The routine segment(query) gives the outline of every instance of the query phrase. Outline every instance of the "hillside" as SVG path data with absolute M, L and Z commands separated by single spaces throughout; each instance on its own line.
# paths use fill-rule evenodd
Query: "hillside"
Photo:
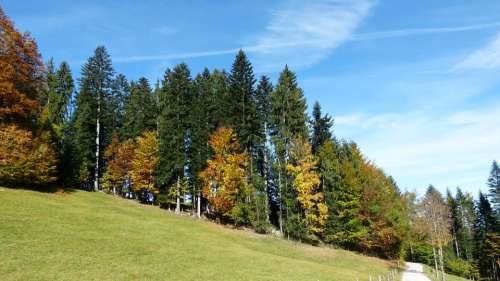
M 392 265 L 388 261 L 358 255 L 347 251 L 308 246 L 248 232 L 228 229 L 212 223 L 177 216 L 156 207 L 147 206 L 101 193 L 78 191 L 61 194 L 2 188 L 0 187 L 0 248 L 1 256 L 0 275 L 3 280 L 70 280 L 82 279 L 91 280 L 329 280 L 343 281 L 368 280 L 368 275 L 386 274 Z

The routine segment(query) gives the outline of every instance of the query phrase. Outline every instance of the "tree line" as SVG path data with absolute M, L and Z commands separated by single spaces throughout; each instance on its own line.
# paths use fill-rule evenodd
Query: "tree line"
M 144 77 L 129 82 L 125 76 L 114 71 L 111 58 L 105 47 L 99 46 L 83 66 L 78 81 L 74 81 L 69 65 L 63 61 L 57 68 L 52 60 L 43 64 L 34 39 L 27 33 L 21 34 L 0 8 L 1 42 L 0 71 L 0 184 L 8 186 L 58 185 L 95 191 L 100 190 L 173 209 L 178 213 L 186 211 L 197 217 L 204 216 L 221 223 L 249 227 L 260 233 L 275 231 L 286 238 L 314 244 L 321 243 L 391 259 L 405 257 L 435 265 L 436 271 L 456 271 L 452 262 L 461 267 L 471 266 L 465 274 L 487 280 L 498 280 L 498 213 L 500 176 L 492 180 L 491 197 L 495 207 L 490 207 L 486 196 L 480 194 L 479 203 L 473 203 L 471 195 L 462 193 L 444 199 L 435 188 L 430 188 L 422 200 L 416 200 L 414 194 L 401 191 L 392 177 L 363 156 L 356 143 L 340 139 L 332 134 L 333 118 L 323 113 L 318 102 L 314 103 L 311 117 L 307 112 L 307 103 L 295 73 L 285 66 L 274 85 L 268 76 L 255 77 L 251 62 L 242 50 L 238 52 L 229 71 L 205 68 L 202 72 L 192 75 L 188 65 L 182 63 L 166 70 L 162 79 L 153 84 Z M 455 248 L 454 255 L 448 253 Z

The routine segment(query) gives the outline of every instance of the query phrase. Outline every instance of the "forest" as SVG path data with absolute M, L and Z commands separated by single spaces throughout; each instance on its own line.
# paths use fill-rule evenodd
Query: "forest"
M 320 102 L 314 102 L 310 116 L 304 93 L 293 70 L 285 65 L 275 82 L 266 76 L 256 77 L 251 63 L 243 49 L 238 52 L 229 70 L 205 68 L 201 73 L 192 73 L 185 62 L 167 69 L 159 82 L 143 78 L 130 82 L 125 75 L 115 72 L 111 56 L 104 46 L 98 46 L 81 68 L 77 81 L 67 62 L 43 61 L 35 40 L 30 34 L 21 32 L 0 8 L 0 186 L 43 190 L 48 188 L 67 189 L 74 188 L 108 193 L 166 209 L 238 228 L 247 228 L 259 233 L 274 234 L 286 239 L 317 245 L 336 247 L 393 260 L 417 261 L 433 266 L 437 280 L 444 280 L 446 272 L 477 280 L 500 280 L 500 168 L 494 160 L 487 183 L 488 193 L 470 194 L 458 188 L 443 195 L 432 184 L 422 196 L 399 188 L 395 180 L 363 155 L 356 143 L 333 134 L 334 118 L 322 111 Z

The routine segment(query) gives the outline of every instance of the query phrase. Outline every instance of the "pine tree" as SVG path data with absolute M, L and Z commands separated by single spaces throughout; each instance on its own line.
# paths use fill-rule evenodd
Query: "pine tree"
M 216 119 L 216 113 L 219 109 L 220 105 L 218 103 L 217 94 L 214 89 L 212 76 L 206 67 L 203 72 L 197 75 L 194 81 L 194 92 L 189 116 L 190 126 L 190 141 L 188 159 L 189 157 L 189 175 L 192 187 L 191 193 L 196 199 L 196 212 L 197 216 L 201 216 L 201 181 L 198 176 L 206 164 L 207 160 L 211 157 L 211 153 L 208 141 L 210 133 L 214 131 L 218 125 Z
M 498 217 L 500 218 L 500 169 L 497 162 L 493 161 L 491 170 L 490 175 L 488 179 L 489 195 L 494 211 L 496 212 Z
M 109 107 L 111 109 L 108 111 L 111 116 L 111 123 L 112 131 L 120 133 L 121 140 L 125 138 L 124 134 L 125 132 L 124 127 L 126 111 L 126 107 L 130 101 L 130 85 L 128 82 L 126 77 L 122 74 L 118 74 L 112 82 L 112 94 Z M 136 138 L 136 135 L 132 136 Z
M 49 86 L 48 102 L 49 114 L 49 119 L 52 124 L 58 128 L 61 128 L 64 122 L 68 120 L 68 108 L 70 104 L 71 97 L 73 93 L 74 87 L 74 83 L 69 65 L 65 62 L 62 62 L 57 70 L 53 75 L 53 78 L 50 78 L 48 82 Z
M 111 60 L 105 48 L 101 45 L 95 51 L 93 56 L 89 58 L 82 68 L 82 74 L 80 80 L 80 90 L 76 98 L 76 105 L 74 125 L 75 131 L 75 139 L 77 158 L 80 167 L 80 171 L 87 169 L 89 173 L 93 174 L 93 190 L 99 190 L 99 178 L 103 163 L 101 150 L 107 145 L 103 140 L 110 139 L 110 130 L 112 127 L 108 118 L 104 118 L 106 112 L 104 110 L 108 105 L 112 89 L 112 78 L 114 71 L 111 64 Z M 85 181 L 84 186 L 89 187 L 89 183 Z
M 279 202 L 279 224 L 281 232 L 288 232 L 300 229 L 299 222 L 296 215 L 293 220 L 289 219 L 294 214 L 298 213 L 298 207 L 295 192 L 290 187 L 290 183 L 285 170 L 289 160 L 289 155 L 291 140 L 298 137 L 307 138 L 307 116 L 306 112 L 307 108 L 303 92 L 298 86 L 295 74 L 286 67 L 281 73 L 277 84 L 269 98 L 270 102 L 270 111 L 269 118 L 270 133 L 276 156 L 276 173 Z M 286 221 L 287 229 L 283 229 Z
M 158 173 L 160 186 L 167 187 L 175 182 L 179 186 L 181 180 L 185 175 L 184 173 L 187 162 L 189 127 L 189 119 L 190 103 L 192 96 L 193 88 L 193 84 L 190 76 L 190 72 L 186 64 L 179 64 L 171 71 L 167 69 L 163 83 L 163 88 L 160 94 L 159 102 L 160 109 L 158 125 L 160 161 Z M 176 212 L 180 212 L 180 197 L 177 197 Z
M 499 257 L 498 252 L 494 250 L 499 248 L 498 247 L 499 240 L 498 239 L 499 223 L 495 217 L 494 212 L 487 197 L 483 193 L 479 192 L 479 200 L 477 203 L 477 212 L 474 227 L 474 239 L 475 247 L 474 256 L 481 276 L 486 280 L 499 280 L 500 276 L 499 274 L 500 269 L 498 265 L 498 261 Z
M 329 197 L 327 202 L 331 202 L 329 208 L 333 208 L 328 216 L 332 218 L 328 221 L 328 226 L 325 239 L 328 242 L 350 249 L 356 249 L 358 240 L 363 233 L 359 212 L 361 207 L 362 183 L 362 179 L 360 176 L 360 170 L 364 162 L 364 160 L 356 144 L 352 143 L 343 143 L 338 150 L 339 163 L 334 157 L 330 161 L 333 169 L 336 170 L 338 165 L 338 175 L 331 175 L 333 186 L 328 188 L 327 193 Z
M 268 148 L 269 125 L 270 105 L 269 99 L 273 89 L 272 83 L 270 81 L 269 77 L 264 75 L 260 79 L 255 93 L 257 115 L 259 119 L 260 129 L 263 133 L 263 137 L 257 145 L 256 160 L 257 160 L 255 165 L 259 178 L 253 181 L 259 194 L 257 196 L 258 201 L 257 204 L 257 212 L 262 218 L 257 220 L 259 221 L 263 220 L 267 226 L 270 220 L 269 208 L 268 206 L 272 201 L 268 200 L 270 196 L 272 196 L 270 188 L 269 188 L 273 180 L 272 178 L 271 159 L 271 152 Z
M 262 126 L 260 126 L 257 111 L 255 97 L 255 90 L 254 85 L 256 81 L 254 77 L 252 65 L 244 52 L 240 49 L 233 63 L 229 79 L 229 89 L 231 125 L 234 129 L 239 138 L 242 147 L 249 152 L 252 158 L 255 159 L 256 147 L 263 138 Z
M 130 97 L 125 105 L 124 121 L 123 123 L 122 134 L 125 139 L 130 138 L 134 138 L 140 135 L 147 130 L 156 130 L 156 109 L 155 100 L 149 82 L 146 78 L 142 77 L 136 82 L 132 82 L 130 88 Z
M 325 143 L 324 142 L 332 138 L 332 135 L 330 131 L 332 126 L 333 126 L 333 122 L 332 118 L 327 115 L 322 116 L 321 109 L 319 102 L 315 102 L 313 108 L 313 115 L 312 126 L 313 130 L 311 139 L 312 149 L 313 153 L 316 154 L 321 146 Z

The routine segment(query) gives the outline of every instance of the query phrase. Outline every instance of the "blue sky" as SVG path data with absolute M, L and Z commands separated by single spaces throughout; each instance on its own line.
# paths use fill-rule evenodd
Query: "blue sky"
M 246 50 L 258 75 L 266 74 L 275 79 L 286 62 L 296 73 L 310 105 L 318 99 L 324 110 L 335 118 L 334 132 L 337 137 L 356 140 L 367 157 L 393 176 L 402 188 L 422 193 L 430 182 L 442 190 L 459 186 L 477 196 L 478 189 L 484 190 L 491 163 L 495 159 L 500 160 L 500 14 L 500 1 L 420 1 L 326 0 L 233 1 L 38 1 L 0 0 L 0 4 L 21 30 L 29 30 L 36 38 L 44 58 L 54 57 L 56 62 L 69 61 L 75 76 L 79 75 L 81 65 L 97 45 L 105 45 L 112 56 L 116 70 L 132 80 L 144 76 L 154 81 L 162 76 L 165 69 L 183 61 L 189 64 L 194 74 L 205 67 L 229 69 L 238 48 Z

